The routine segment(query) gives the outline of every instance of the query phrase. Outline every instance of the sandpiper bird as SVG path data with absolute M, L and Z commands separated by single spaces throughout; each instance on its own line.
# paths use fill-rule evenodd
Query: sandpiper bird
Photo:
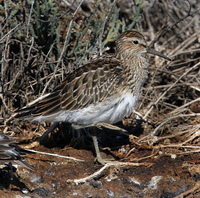
M 14 141 L 9 139 L 4 133 L 0 131 L 0 163 L 11 162 L 12 164 L 12 162 L 16 163 L 25 168 L 30 170 L 34 170 L 34 167 L 29 164 L 25 161 L 23 156 L 25 155 L 26 151 L 27 150 L 23 149 L 14 143 Z
M 150 53 L 164 58 L 170 60 L 169 58 L 158 52 L 152 49 L 148 48 L 144 36 L 140 33 L 134 30 L 132 30 L 123 32 L 116 41 L 116 53 L 112 56 L 101 57 L 77 69 L 68 75 L 65 81 L 60 84 L 53 92 L 49 94 L 41 100 L 28 107 L 21 109 L 18 117 L 23 116 L 34 121 L 67 122 L 71 123 L 75 126 L 82 128 L 93 126 L 101 127 L 102 126 L 118 130 L 119 128 L 112 125 L 122 120 L 127 115 L 131 114 L 135 107 L 139 97 L 140 90 L 148 75 L 148 63 L 145 57 L 145 53 Z M 97 159 L 101 164 L 105 163 L 100 154 L 95 132 L 92 136 L 96 152 Z

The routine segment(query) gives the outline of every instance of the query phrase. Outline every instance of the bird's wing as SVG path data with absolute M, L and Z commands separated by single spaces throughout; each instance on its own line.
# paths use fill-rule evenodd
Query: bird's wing
M 23 149 L 15 144 L 13 140 L 11 140 L 4 134 L 0 130 L 0 163 L 10 162 L 14 162 L 28 169 L 33 170 L 34 170 L 34 167 L 29 164 L 24 160 L 23 156 L 25 151 L 27 150 Z M 22 151 L 22 152 L 20 151 L 21 149 Z
M 0 163 L 10 162 L 14 162 L 25 168 L 30 170 L 34 170 L 35 168 L 29 164 L 24 160 L 23 156 L 21 156 L 19 152 L 12 147 L 11 148 L 7 147 L 7 149 L 3 151 L 0 150 Z
M 116 92 L 116 88 L 120 82 L 119 80 L 123 69 L 117 59 L 99 59 L 83 66 L 79 68 L 72 73 L 67 76 L 66 80 L 61 83 L 53 92 L 46 97 L 29 107 L 24 109 L 19 110 L 19 112 L 26 112 L 21 116 L 26 116 L 30 115 L 35 116 L 47 116 L 52 115 L 62 110 L 73 111 L 78 109 L 82 109 L 89 106 L 90 104 L 94 104 L 103 101 L 107 97 L 111 96 Z

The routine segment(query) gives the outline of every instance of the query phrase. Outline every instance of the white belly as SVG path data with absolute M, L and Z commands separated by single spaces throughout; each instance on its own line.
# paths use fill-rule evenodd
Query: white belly
M 136 95 L 138 96 L 134 96 L 130 93 L 125 93 L 127 94 L 121 94 L 121 96 L 117 97 L 108 98 L 108 99 L 102 102 L 95 104 L 89 106 L 89 107 L 82 109 L 74 111 L 65 111 L 63 110 L 56 114 L 50 116 L 44 117 L 46 116 L 39 116 L 34 118 L 33 121 L 43 121 L 41 120 L 56 122 L 67 122 L 74 123 L 82 125 L 88 125 L 95 124 L 101 122 L 114 124 L 115 123 L 122 120 L 125 116 L 131 114 L 135 107 L 136 106 L 139 94 Z

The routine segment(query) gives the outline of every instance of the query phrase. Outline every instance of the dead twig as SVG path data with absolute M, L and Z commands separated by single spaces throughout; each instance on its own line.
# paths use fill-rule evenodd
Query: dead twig
M 37 151 L 33 150 L 26 149 L 26 150 L 34 153 L 38 153 L 44 155 L 49 155 L 50 156 L 63 158 L 76 161 L 84 162 L 84 160 L 73 158 L 75 157 L 70 157 L 61 155 L 55 154 L 44 152 Z
M 170 91 L 180 80 L 190 72 L 195 69 L 199 67 L 200 67 L 200 62 L 198 62 L 198 63 L 194 65 L 194 66 L 190 68 L 179 77 L 176 81 L 177 82 L 175 82 L 162 94 L 150 108 L 143 118 L 145 120 L 150 113 L 153 109 L 155 105 L 157 105 L 160 100 L 166 95 L 166 93 Z
M 100 169 L 94 173 L 89 176 L 79 179 L 70 180 L 72 179 L 67 180 L 67 183 L 75 183 L 77 185 L 82 183 L 86 183 L 87 181 L 91 181 L 93 179 L 98 177 L 102 174 L 104 170 L 108 169 L 109 167 L 116 166 L 148 166 L 151 164 L 147 163 L 139 163 L 123 162 L 109 162 L 107 163 Z
M 195 114 L 195 113 L 191 114 L 182 114 L 175 116 L 169 118 L 163 122 L 157 127 L 156 128 L 153 132 L 139 140 L 138 142 L 142 142 L 140 141 L 144 142 L 145 141 L 141 141 L 143 140 L 147 138 L 147 139 L 151 137 L 154 137 L 158 130 L 168 122 L 174 119 L 186 117 L 189 117 L 200 116 L 200 113 Z
M 196 10 L 191 13 L 191 5 L 189 1 L 187 0 L 187 1 L 189 4 L 189 8 L 187 13 L 186 16 L 184 16 L 171 25 L 172 26 L 165 25 L 161 30 L 157 37 L 155 37 L 153 41 L 150 43 L 149 47 L 153 47 L 156 42 L 162 37 L 164 33 L 171 29 L 182 21 L 189 17 L 190 16 L 194 15 L 194 14 L 200 10 L 200 8 Z
M 196 98 L 198 99 L 192 100 L 192 101 L 185 104 L 177 108 L 168 114 L 174 115 L 179 113 L 183 111 L 184 109 L 185 111 L 185 107 L 187 107 L 192 104 L 197 102 L 200 101 L 200 98 Z
M 188 197 L 193 197 L 193 195 L 194 195 L 199 192 L 200 192 L 200 181 L 196 182 L 195 186 L 191 189 L 183 193 L 182 193 L 175 197 L 176 198 L 185 198 L 183 197 L 187 198 L 186 197 L 190 198 Z
M 108 14 L 105 19 L 103 25 L 102 23 L 101 33 L 98 40 L 99 42 L 99 48 L 100 56 L 102 56 L 102 39 L 106 23 L 108 22 L 114 9 L 116 4 L 118 0 L 114 0 L 112 5 L 109 10 Z
M 52 76 L 48 81 L 45 86 L 45 87 L 42 92 L 42 96 L 44 94 L 48 86 L 52 80 L 54 78 L 57 71 L 59 65 L 63 56 L 65 51 L 66 51 L 67 46 L 69 37 L 71 30 L 72 26 L 75 16 L 80 8 L 84 0 L 81 0 L 77 8 L 74 13 L 70 22 L 69 25 L 67 33 L 63 47 L 63 49 L 62 50 L 56 66 L 55 68 Z

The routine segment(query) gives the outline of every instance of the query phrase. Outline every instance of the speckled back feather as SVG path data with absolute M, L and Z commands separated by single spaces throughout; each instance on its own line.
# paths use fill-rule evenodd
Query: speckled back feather
M 116 41 L 116 53 L 112 56 L 101 57 L 77 69 L 67 76 L 66 80 L 59 85 L 53 92 L 39 101 L 29 107 L 19 110 L 17 117 L 25 116 L 36 121 L 46 120 L 47 121 L 64 121 L 68 122 L 88 125 L 100 122 L 115 123 L 123 119 L 123 117 L 132 112 L 136 105 L 138 100 L 140 89 L 147 77 L 148 71 L 147 72 L 148 64 L 144 55 L 147 53 L 147 45 L 144 36 L 140 33 L 133 30 L 122 33 Z
M 27 112 L 22 116 L 26 116 L 30 115 L 35 116 L 41 115 L 46 116 L 57 113 L 61 110 L 72 111 L 88 107 L 90 104 L 99 103 L 107 97 L 114 94 L 120 83 L 120 77 L 122 73 L 123 69 L 120 65 L 119 60 L 112 58 L 103 58 L 87 64 L 79 68 L 72 73 L 67 76 L 65 81 L 64 81 L 49 95 L 42 100 L 35 104 L 25 109 L 20 110 L 17 112 Z

